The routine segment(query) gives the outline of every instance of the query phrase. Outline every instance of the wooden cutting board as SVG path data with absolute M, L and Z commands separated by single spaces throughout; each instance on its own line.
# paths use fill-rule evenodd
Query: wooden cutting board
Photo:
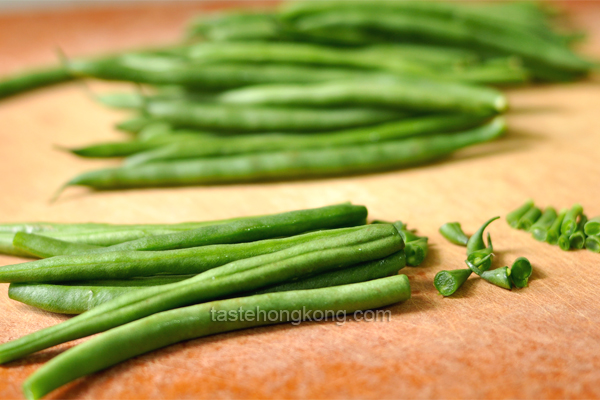
M 503 219 L 490 227 L 497 253 L 496 265 L 510 265 L 517 256 L 529 257 L 536 269 L 528 289 L 506 291 L 472 277 L 453 298 L 441 298 L 431 283 L 438 270 L 463 268 L 464 249 L 447 243 L 436 231 L 443 222 L 460 221 L 469 233 L 493 215 L 504 215 L 531 196 L 540 206 L 566 207 L 579 201 L 590 216 L 600 214 L 600 88 L 598 79 L 585 82 L 522 88 L 508 91 L 512 109 L 508 117 L 511 129 L 505 138 L 495 143 L 463 151 L 446 161 L 408 170 L 355 177 L 294 182 L 94 193 L 71 188 L 53 205 L 48 201 L 54 191 L 75 173 L 115 163 L 80 160 L 53 148 L 123 138 L 110 127 L 126 115 L 94 104 L 80 83 L 67 84 L 0 101 L 0 222 L 35 221 L 142 223 L 204 220 L 284 211 L 348 201 L 368 206 L 371 218 L 405 221 L 430 238 L 431 252 L 424 266 L 402 270 L 410 277 L 413 297 L 407 302 L 389 307 L 393 315 L 390 322 L 307 323 L 260 328 L 189 341 L 147 354 L 73 383 L 52 394 L 49 398 L 163 399 L 202 398 L 600 398 L 600 255 L 583 250 L 567 252 L 533 240 L 527 233 L 510 229 Z M 68 56 L 93 54 L 178 40 L 184 23 L 194 14 L 247 3 L 198 3 L 179 2 L 0 15 L 0 74 L 54 60 L 53 49 L 59 45 Z M 0 284 L 0 343 L 66 320 L 65 316 L 43 312 L 8 299 L 6 284 Z M 74 344 L 69 343 L 0 367 L 0 399 L 21 398 L 20 385 L 40 365 Z M 576 21 L 592 35 L 582 50 L 600 60 L 600 2 L 569 4 Z M 91 91 L 114 90 L 130 86 L 93 83 Z M 0 266 L 25 260 L 2 255 Z

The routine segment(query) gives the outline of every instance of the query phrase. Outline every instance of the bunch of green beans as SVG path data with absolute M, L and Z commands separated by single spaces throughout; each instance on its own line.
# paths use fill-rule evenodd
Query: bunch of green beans
M 439 293 L 445 296 L 451 296 L 463 285 L 472 273 L 479 275 L 482 279 L 497 286 L 510 290 L 514 287 L 523 288 L 528 285 L 528 281 L 532 273 L 531 263 L 524 257 L 517 258 L 510 268 L 506 266 L 501 268 L 491 269 L 493 256 L 493 247 L 490 235 L 488 231 L 487 246 L 483 239 L 483 233 L 489 224 L 500 217 L 495 217 L 486 221 L 470 238 L 465 234 L 459 222 L 452 222 L 442 225 L 439 230 L 443 237 L 452 243 L 461 246 L 465 246 L 467 250 L 466 269 L 446 270 L 439 271 L 434 278 L 434 284 Z
M 510 226 L 531 232 L 534 239 L 554 245 L 558 245 L 562 250 L 581 249 L 585 248 L 593 252 L 600 253 L 600 217 L 588 218 L 583 211 L 583 207 L 578 203 L 569 208 L 561 209 L 558 213 L 554 207 L 546 207 L 543 211 L 534 205 L 533 200 L 528 200 L 523 205 L 509 213 L 506 218 Z
M 210 307 L 218 308 L 231 302 L 246 302 L 269 308 L 296 293 L 306 293 L 305 299 L 316 298 L 315 307 L 325 310 L 332 304 L 341 304 L 335 310 L 345 310 L 352 303 L 355 310 L 373 308 L 369 304 L 388 304 L 385 281 L 395 282 L 398 299 L 407 299 L 411 293 L 405 276 L 393 276 L 408 263 L 405 242 L 412 243 L 402 224 L 365 224 L 366 210 L 363 206 L 341 205 L 256 217 L 250 217 L 207 223 L 176 224 L 177 227 L 191 227 L 174 233 L 153 235 L 107 247 L 84 245 L 41 235 L 49 231 L 84 233 L 89 229 L 110 229 L 109 237 L 116 227 L 105 224 L 72 224 L 30 223 L 1 225 L 0 230 L 15 235 L 14 241 L 17 248 L 49 256 L 45 259 L 0 268 L 0 282 L 10 282 L 9 297 L 48 311 L 82 315 L 0 346 L 0 364 L 58 344 L 106 331 L 106 335 L 124 338 L 120 332 L 131 323 L 164 315 L 164 324 L 176 317 L 181 323 L 180 310 L 171 316 L 170 311 L 209 302 Z M 51 385 L 44 378 L 37 384 L 36 374 L 23 386 L 27 396 L 37 398 L 75 378 L 56 371 L 51 362 L 47 368 L 53 377 Z M 171 336 L 168 328 L 153 328 L 159 337 L 172 337 L 165 345 L 186 339 Z M 141 338 L 139 351 L 144 352 L 160 347 L 152 340 Z M 191 326 L 198 330 L 208 329 L 213 333 L 223 332 L 204 321 Z M 372 288 L 371 303 L 358 300 L 364 287 Z M 131 353 L 126 357 L 118 351 L 120 359 L 106 365 L 111 365 L 140 353 Z M 345 296 L 334 300 L 341 291 Z M 203 335 L 195 332 L 190 338 Z M 80 354 L 92 354 L 85 350 Z

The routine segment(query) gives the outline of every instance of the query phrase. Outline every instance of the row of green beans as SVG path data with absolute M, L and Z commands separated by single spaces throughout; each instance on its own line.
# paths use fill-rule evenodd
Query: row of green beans
M 97 337 L 57 357 L 32 375 L 23 385 L 27 398 L 38 398 L 75 379 L 132 357 L 182 340 L 230 330 L 294 320 L 288 312 L 304 308 L 342 313 L 379 307 L 408 299 L 410 290 L 407 278 L 396 273 L 406 265 L 419 265 L 427 254 L 427 238 L 417 236 L 400 222 L 392 224 L 380 222 L 366 226 L 367 209 L 363 206 L 341 204 L 326 207 L 262 216 L 238 218 L 227 220 L 167 225 L 141 225 L 18 223 L 0 225 L 0 232 L 12 235 L 15 249 L 45 259 L 0 267 L 0 282 L 10 282 L 9 298 L 49 311 L 80 315 L 64 322 L 0 345 L 0 363 L 5 363 L 62 343 L 100 333 Z M 267 311 L 288 310 L 287 316 L 242 323 L 216 323 L 205 311 L 229 309 L 231 304 L 244 308 L 258 307 Z M 91 232 L 103 243 L 119 241 L 109 246 L 74 242 L 49 236 L 48 233 L 90 237 Z M 143 228 L 147 236 L 125 241 L 120 233 Z M 136 345 L 123 352 L 117 342 L 134 341 Z M 91 348 L 105 348 L 101 355 Z M 179 335 L 173 335 L 174 322 Z
M 528 200 L 524 204 L 507 215 L 507 221 L 511 227 L 531 232 L 533 239 L 554 245 L 558 244 L 561 249 L 567 251 L 571 249 L 581 249 L 585 248 L 593 252 L 600 253 L 600 217 L 588 218 L 583 211 L 583 207 L 579 204 L 573 205 L 570 209 L 564 208 L 558 212 L 552 207 L 546 207 L 543 211 L 535 205 L 532 200 Z

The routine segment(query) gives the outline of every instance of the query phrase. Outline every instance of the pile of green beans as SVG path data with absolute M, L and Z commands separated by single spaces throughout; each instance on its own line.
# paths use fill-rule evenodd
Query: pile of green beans
M 554 207 L 546 207 L 543 211 L 534 205 L 533 200 L 527 200 L 523 205 L 509 213 L 506 218 L 511 227 L 531 232 L 534 239 L 554 245 L 558 245 L 562 250 L 581 249 L 585 248 L 593 252 L 600 253 L 600 217 L 588 218 L 583 211 L 583 207 L 579 204 L 574 204 L 570 209 L 564 208 L 557 212 Z
M 410 288 L 406 276 L 397 274 L 403 267 L 420 265 L 427 254 L 427 238 L 415 236 L 402 222 L 366 224 L 367 210 L 362 206 L 346 203 L 324 207 L 269 215 L 214 221 L 173 224 L 136 225 L 33 223 L 0 224 L 0 233 L 13 236 L 14 250 L 45 259 L 0 267 L 0 282 L 10 283 L 9 298 L 47 311 L 81 315 L 56 325 L 0 345 L 0 365 L 65 342 L 104 332 L 98 338 L 121 341 L 133 335 L 124 333 L 131 329 L 139 346 L 125 354 L 113 346 L 104 356 L 108 363 L 88 363 L 81 356 L 95 358 L 95 350 L 85 350 L 97 339 L 53 360 L 33 375 L 23 386 L 27 398 L 38 398 L 72 380 L 140 354 L 186 339 L 237 329 L 292 320 L 288 317 L 243 324 L 214 324 L 202 310 L 227 309 L 232 304 L 269 310 L 296 310 L 304 305 L 311 309 L 349 312 L 383 306 L 410 298 Z M 78 365 L 77 373 L 65 373 L 62 362 Z M 185 335 L 172 335 L 173 320 L 186 331 Z M 152 324 L 152 337 L 144 330 L 135 327 Z
M 446 270 L 439 271 L 434 278 L 434 285 L 442 296 L 451 296 L 465 283 L 473 272 L 484 280 L 502 288 L 510 290 L 514 287 L 519 288 L 527 287 L 529 279 L 532 273 L 531 263 L 525 257 L 520 257 L 515 260 L 510 268 L 506 266 L 499 268 L 491 269 L 493 257 L 493 247 L 490 235 L 488 231 L 487 246 L 483 239 L 484 232 L 489 224 L 500 217 L 495 217 L 486 221 L 470 238 L 465 234 L 459 222 L 450 222 L 441 226 L 439 230 L 443 237 L 452 243 L 461 246 L 465 246 L 467 250 L 466 269 Z
M 69 150 L 77 156 L 92 158 L 127 157 L 123 167 L 85 173 L 70 180 L 65 186 L 80 185 L 99 190 L 140 187 L 209 185 L 354 174 L 401 168 L 438 160 L 465 146 L 497 138 L 503 129 L 499 120 L 489 121 L 509 107 L 505 96 L 493 86 L 523 84 L 533 80 L 572 80 L 586 75 L 594 65 L 576 55 L 570 48 L 572 34 L 558 32 L 555 22 L 542 6 L 513 3 L 494 4 L 368 0 L 337 0 L 325 2 L 292 1 L 268 11 L 239 10 L 197 18 L 189 26 L 186 39 L 182 44 L 85 59 L 63 59 L 60 67 L 17 76 L 0 83 L 0 97 L 43 85 L 74 78 L 91 78 L 147 85 L 143 93 L 109 93 L 96 96 L 103 105 L 135 111 L 136 116 L 118 124 L 116 128 L 133 134 L 130 141 L 91 144 Z

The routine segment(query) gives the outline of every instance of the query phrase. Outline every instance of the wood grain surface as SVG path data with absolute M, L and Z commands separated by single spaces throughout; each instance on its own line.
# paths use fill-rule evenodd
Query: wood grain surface
M 154 399 L 207 398 L 600 398 L 600 255 L 585 250 L 566 252 L 534 240 L 528 234 L 510 229 L 504 219 L 491 225 L 498 265 L 510 265 L 517 256 L 527 256 L 536 268 L 529 289 L 506 291 L 473 277 L 451 298 L 440 297 L 431 282 L 440 269 L 464 268 L 464 249 L 447 243 L 436 231 L 443 222 L 460 221 L 469 233 L 491 216 L 504 215 L 531 196 L 540 206 L 566 207 L 579 201 L 590 216 L 600 214 L 600 86 L 597 78 L 586 82 L 530 87 L 510 90 L 509 134 L 499 142 L 463 151 L 445 162 L 407 170 L 355 177 L 281 183 L 101 192 L 71 189 L 56 203 L 48 203 L 53 192 L 75 173 L 113 163 L 80 160 L 54 149 L 53 145 L 71 146 L 124 137 L 111 127 L 125 115 L 96 105 L 77 82 L 26 94 L 0 102 L 0 222 L 35 221 L 142 223 L 204 220 L 276 212 L 325 205 L 349 200 L 369 207 L 371 219 L 401 219 L 430 238 L 431 254 L 422 268 L 406 268 L 414 295 L 407 303 L 391 306 L 391 322 L 308 323 L 259 328 L 189 341 L 147 354 L 77 381 L 53 393 L 49 398 Z M 53 50 L 58 46 L 71 57 L 177 40 L 185 22 L 193 15 L 236 3 L 146 3 L 130 6 L 0 15 L 0 74 L 55 60 Z M 7 299 L 7 284 L 0 284 L 0 343 L 67 319 L 63 316 L 44 312 Z M 22 398 L 19 385 L 40 365 L 74 344 L 69 343 L 0 367 L 0 399 Z M 600 60 L 600 2 L 569 4 L 574 20 L 591 34 L 582 51 Z M 92 83 L 90 89 L 100 91 L 128 86 Z M 1 255 L 0 266 L 25 260 Z

